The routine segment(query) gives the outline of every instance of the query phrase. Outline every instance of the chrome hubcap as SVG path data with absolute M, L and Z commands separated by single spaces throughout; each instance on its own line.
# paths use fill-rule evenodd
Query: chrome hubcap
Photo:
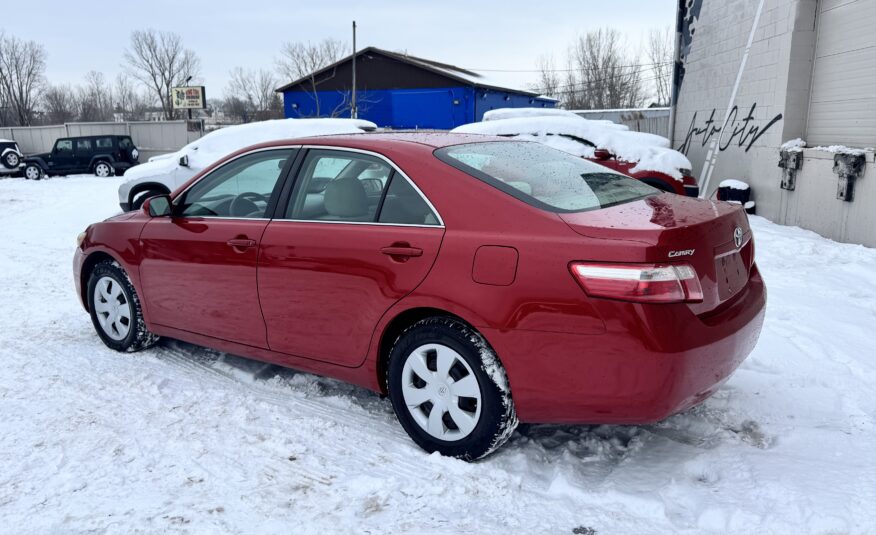
M 105 177 L 109 176 L 109 166 L 105 164 L 98 164 L 96 168 L 95 167 L 96 175 L 100 177 Z
M 7 156 L 7 162 L 13 167 L 17 166 L 19 163 L 19 159 L 17 155 L 13 153 L 12 153 Z
M 132 313 L 130 304 L 120 284 L 110 277 L 101 277 L 95 286 L 93 298 L 94 308 L 98 322 L 105 334 L 114 340 L 123 340 L 128 334 L 130 330 Z
M 478 423 L 481 411 L 481 394 L 477 378 L 469 365 L 455 350 L 441 344 L 427 344 L 417 348 L 410 354 L 405 362 L 402 373 L 402 394 L 408 410 L 418 425 L 430 435 L 443 441 L 455 441 L 464 438 L 470 434 Z
M 28 167 L 26 171 L 26 174 L 29 179 L 35 179 L 39 178 L 39 172 L 36 168 L 32 167 Z

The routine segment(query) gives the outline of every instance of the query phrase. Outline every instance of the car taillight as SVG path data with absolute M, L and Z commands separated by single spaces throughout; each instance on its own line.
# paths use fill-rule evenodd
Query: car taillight
M 694 268 L 687 264 L 612 264 L 575 262 L 571 264 L 570 269 L 578 282 L 589 296 L 645 303 L 665 303 L 698 302 L 703 301 L 703 291 Z

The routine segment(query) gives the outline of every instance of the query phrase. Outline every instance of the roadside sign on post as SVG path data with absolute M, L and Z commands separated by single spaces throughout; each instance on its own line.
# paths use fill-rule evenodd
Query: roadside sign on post
M 190 86 L 188 87 L 175 87 L 171 89 L 172 105 L 174 109 L 204 109 L 206 105 L 205 89 L 204 86 Z

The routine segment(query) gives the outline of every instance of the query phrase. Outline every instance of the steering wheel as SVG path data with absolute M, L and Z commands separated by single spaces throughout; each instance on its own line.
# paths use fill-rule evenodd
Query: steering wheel
M 266 196 L 262 194 L 254 192 L 243 192 L 235 197 L 231 202 L 229 208 L 230 215 L 233 217 L 248 217 L 257 214 L 261 211 L 255 201 L 260 201 L 267 202 Z

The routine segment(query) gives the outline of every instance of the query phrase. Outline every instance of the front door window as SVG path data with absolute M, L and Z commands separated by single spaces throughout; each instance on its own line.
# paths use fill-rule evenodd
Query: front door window
M 258 152 L 241 157 L 224 165 L 196 184 L 188 191 L 175 211 L 175 216 L 192 217 L 217 217 L 251 219 L 265 218 L 267 207 L 288 159 L 294 153 L 294 149 L 279 149 Z

